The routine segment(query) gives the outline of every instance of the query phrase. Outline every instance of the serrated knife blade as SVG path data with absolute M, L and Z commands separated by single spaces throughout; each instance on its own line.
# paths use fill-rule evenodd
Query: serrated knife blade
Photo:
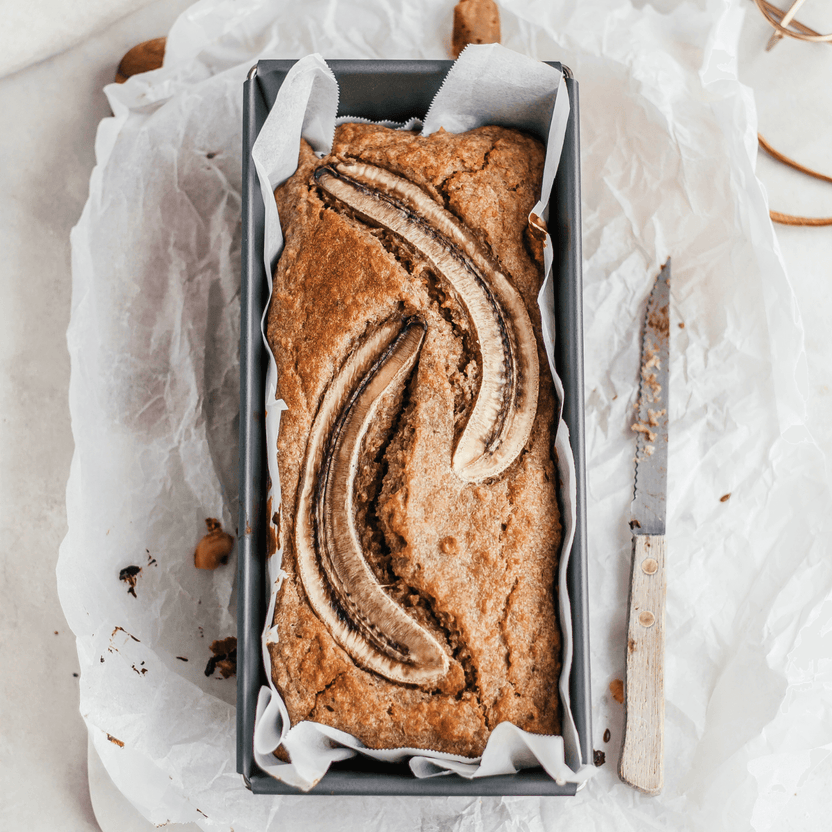
M 666 586 L 666 523 L 668 446 L 670 263 L 668 258 L 649 296 L 644 320 L 637 415 L 633 428 L 636 433 L 635 483 L 630 522 L 633 535 L 624 693 L 625 718 L 623 743 L 618 772 L 623 781 L 646 794 L 659 794 L 663 784 L 664 664 L 664 617 Z
M 642 344 L 637 420 L 632 427 L 637 435 L 634 493 L 631 509 L 631 524 L 634 534 L 655 535 L 665 534 L 668 435 L 669 349 L 669 301 L 670 260 L 668 260 L 658 277 L 648 300 Z

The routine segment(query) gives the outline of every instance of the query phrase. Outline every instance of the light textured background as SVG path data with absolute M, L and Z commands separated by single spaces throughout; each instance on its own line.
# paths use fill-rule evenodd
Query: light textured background
M 58 545 L 65 532 L 64 489 L 73 450 L 67 402 L 69 364 L 64 335 L 69 318 L 69 234 L 86 200 L 97 123 L 110 112 L 100 88 L 112 78 L 121 55 L 138 42 L 164 34 L 188 1 L 96 0 L 76 4 L 65 0 L 25 4 L 0 1 L 0 103 L 4 125 L 0 135 L 0 283 L 0 522 L 3 543 L 0 588 L 0 639 L 5 653 L 0 691 L 0 826 L 13 831 L 114 829 L 129 832 L 152 828 L 109 788 L 107 774 L 92 763 L 93 802 L 88 789 L 86 732 L 77 711 L 78 687 L 74 641 L 61 615 L 53 575 Z M 749 1 L 740 55 L 740 78 L 755 90 L 761 131 L 773 145 L 806 164 L 832 174 L 828 137 L 832 132 L 832 47 L 784 41 L 770 54 L 763 51 L 769 30 Z M 828 458 L 832 448 L 832 265 L 832 230 L 776 227 L 797 297 L 806 335 L 807 424 Z M 758 171 L 776 211 L 832 217 L 832 185 L 815 182 L 760 155 Z M 832 757 L 821 758 L 791 795 L 772 795 L 772 804 L 781 807 L 782 831 L 824 827 L 832 811 L 828 782 L 832 776 Z M 832 617 L 832 600 L 799 649 L 806 663 L 832 650 L 824 619 Z M 824 31 L 832 30 L 832 13 L 811 0 L 802 19 Z

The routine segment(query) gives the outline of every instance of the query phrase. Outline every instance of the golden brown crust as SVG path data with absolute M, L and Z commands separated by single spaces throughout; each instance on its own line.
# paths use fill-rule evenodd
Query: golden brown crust
M 282 419 L 278 448 L 283 503 L 281 511 L 284 580 L 274 615 L 280 641 L 270 646 L 274 682 L 284 697 L 292 722 L 311 720 L 346 730 L 371 747 L 420 747 L 471 756 L 481 754 L 491 729 L 506 719 L 537 734 L 559 732 L 557 688 L 560 644 L 555 612 L 557 551 L 560 539 L 553 446 L 554 391 L 541 347 L 538 409 L 532 436 L 520 457 L 503 474 L 479 484 L 462 482 L 450 469 L 452 450 L 477 387 L 476 348 L 464 313 L 421 258 L 384 234 L 328 204 L 310 178 L 319 165 L 351 157 L 409 178 L 461 219 L 486 246 L 523 296 L 541 344 L 536 298 L 542 274 L 525 241 L 526 217 L 537 199 L 544 152 L 538 141 L 513 130 L 489 126 L 459 135 L 440 132 L 429 137 L 362 124 L 345 124 L 337 128 L 332 156 L 320 161 L 303 143 L 297 173 L 275 193 L 286 242 L 276 273 L 266 332 L 278 365 L 279 394 L 289 406 Z M 390 595 L 441 642 L 451 660 L 449 673 L 434 690 L 397 684 L 362 668 L 336 643 L 309 605 L 297 575 L 293 543 L 294 511 L 307 440 L 318 405 L 335 373 L 372 323 L 419 312 L 429 328 L 409 387 L 389 394 L 365 443 L 362 469 L 356 482 L 361 543 L 371 567 Z

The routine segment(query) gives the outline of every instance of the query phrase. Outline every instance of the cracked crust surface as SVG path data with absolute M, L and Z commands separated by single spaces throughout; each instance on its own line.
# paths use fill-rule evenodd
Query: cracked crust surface
M 286 242 L 277 270 L 266 332 L 278 365 L 278 393 L 286 402 L 278 443 L 282 496 L 281 521 L 284 579 L 274 614 L 279 640 L 270 646 L 274 682 L 284 697 L 293 724 L 308 719 L 346 730 L 371 747 L 420 747 L 471 756 L 481 754 L 491 730 L 504 720 L 536 733 L 557 733 L 560 638 L 556 620 L 556 573 L 560 530 L 553 451 L 554 392 L 541 342 L 536 297 L 542 276 L 539 254 L 525 237 L 526 220 L 539 188 L 545 150 L 536 140 L 507 128 L 486 127 L 458 135 L 441 132 L 427 138 L 374 125 L 345 124 L 337 128 L 332 156 L 321 161 L 302 143 L 298 172 L 275 193 Z M 450 659 L 450 671 L 434 689 L 397 684 L 358 666 L 336 642 L 311 609 L 297 575 L 293 538 L 296 497 L 309 431 L 328 384 L 369 327 L 390 317 L 420 314 L 429 326 L 418 364 L 408 383 L 386 393 L 375 424 L 365 439 L 356 487 L 357 521 L 367 562 L 390 596 L 441 642 Z M 538 409 L 531 437 L 515 462 L 499 476 L 478 484 L 461 482 L 451 469 L 451 457 L 477 391 L 481 371 L 476 341 L 463 309 L 422 259 L 381 229 L 371 227 L 330 203 L 310 179 L 317 166 L 346 159 L 371 163 L 411 180 L 463 221 L 484 244 L 521 292 L 537 335 L 541 371 Z

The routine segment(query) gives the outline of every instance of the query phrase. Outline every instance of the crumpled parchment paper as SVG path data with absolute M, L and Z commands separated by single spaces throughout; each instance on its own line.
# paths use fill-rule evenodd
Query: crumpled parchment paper
M 802 425 L 803 337 L 755 168 L 755 117 L 752 96 L 736 79 L 736 44 L 743 11 L 738 0 L 687 1 L 666 12 L 627 0 L 585 0 L 581 4 L 507 0 L 501 4 L 504 45 L 535 58 L 564 60 L 581 84 L 590 591 L 595 746 L 608 760 L 577 798 L 398 799 L 252 796 L 235 773 L 234 682 L 203 676 L 210 640 L 233 634 L 233 563 L 213 573 L 195 572 L 190 559 L 208 516 L 234 531 L 236 483 L 241 89 L 244 75 L 258 57 L 447 57 L 452 2 L 316 0 L 308 3 L 202 0 L 181 17 L 170 34 L 165 68 L 107 90 L 115 115 L 100 126 L 89 201 L 73 236 L 73 306 L 68 339 L 72 365 L 70 403 L 76 446 L 67 495 L 69 528 L 57 569 L 62 606 L 77 639 L 82 669 L 81 709 L 97 749 L 117 786 L 154 822 L 194 821 L 205 830 L 309 828 L 400 828 L 596 830 L 639 827 L 679 830 L 779 830 L 778 816 L 805 777 L 832 752 L 832 661 L 806 653 L 802 639 L 828 619 L 832 583 L 830 495 L 822 458 Z M 665 790 L 649 799 L 621 784 L 614 775 L 623 717 L 607 686 L 623 674 L 634 436 L 630 430 L 638 376 L 638 341 L 643 302 L 665 257 L 673 256 L 665 749 Z M 117 575 L 127 565 L 142 566 L 133 599 Z

